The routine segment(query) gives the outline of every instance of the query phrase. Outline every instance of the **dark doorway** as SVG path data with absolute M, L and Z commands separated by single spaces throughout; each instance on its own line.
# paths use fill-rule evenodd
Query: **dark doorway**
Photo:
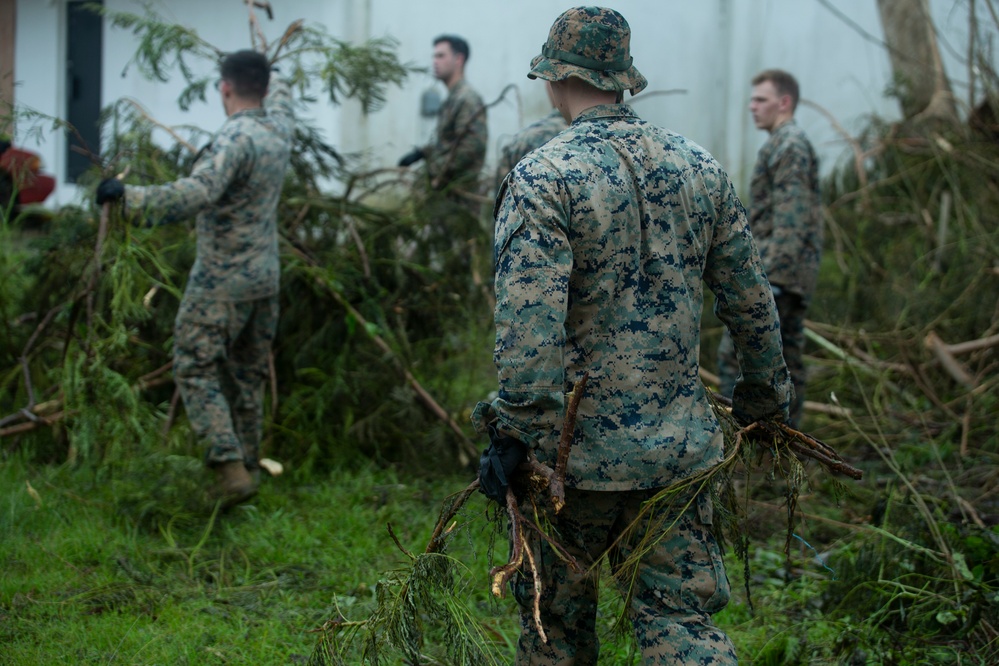
M 93 164 L 87 152 L 100 153 L 100 133 L 99 120 L 101 100 L 102 38 L 103 18 L 85 4 L 103 4 L 102 0 L 71 0 L 67 5 L 67 50 L 66 73 L 67 98 L 66 119 L 77 130 L 79 136 L 70 131 L 67 140 L 66 181 L 74 183 Z

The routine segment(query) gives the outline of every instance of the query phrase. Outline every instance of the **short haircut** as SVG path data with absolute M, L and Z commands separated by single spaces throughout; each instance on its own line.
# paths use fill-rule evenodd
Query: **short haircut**
M 791 97 L 792 103 L 792 110 L 796 108 L 799 98 L 799 86 L 797 81 L 794 76 L 784 70 L 776 69 L 769 69 L 761 72 L 752 79 L 752 85 L 756 86 L 768 81 L 772 83 L 779 96 L 787 95 Z
M 266 56 L 256 51 L 250 50 L 241 50 L 226 55 L 222 61 L 220 67 L 221 78 L 231 84 L 236 95 L 243 98 L 254 99 L 263 99 L 266 95 L 268 89 L 270 73 L 270 64 Z
M 470 56 L 470 49 L 467 41 L 459 36 L 446 34 L 438 36 L 434 39 L 433 44 L 435 46 L 442 42 L 447 42 L 454 53 L 459 54 L 463 56 L 463 60 L 466 64 Z

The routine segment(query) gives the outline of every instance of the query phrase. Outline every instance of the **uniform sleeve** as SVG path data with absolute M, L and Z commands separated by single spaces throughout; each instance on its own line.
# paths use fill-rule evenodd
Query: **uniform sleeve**
M 557 427 L 563 410 L 565 381 L 564 360 L 569 279 L 574 259 L 567 235 L 568 196 L 561 179 L 552 176 L 552 170 L 539 171 L 533 160 L 522 160 L 507 180 L 497 208 L 494 246 L 496 303 L 495 310 L 496 340 L 494 354 L 500 389 L 492 408 L 501 423 L 500 429 L 527 442 L 534 442 Z
M 252 147 L 249 137 L 238 133 L 228 133 L 223 130 L 197 160 L 190 176 L 163 185 L 153 186 L 126 186 L 125 200 L 127 208 L 145 215 L 148 222 L 166 223 L 179 221 L 193 216 L 204 208 L 218 201 L 237 177 L 247 172 L 252 165 Z
M 264 104 L 268 117 L 272 119 L 276 126 L 290 139 L 294 126 L 294 113 L 289 84 L 283 79 L 274 76 L 270 83 L 268 93 L 264 100 Z
M 743 206 L 736 195 L 731 181 L 725 176 L 716 204 L 717 220 L 704 276 L 705 282 L 715 295 L 715 312 L 731 333 L 739 358 L 742 375 L 733 395 L 733 413 L 745 423 L 776 414 L 787 418 L 793 390 L 790 376 L 783 358 L 778 316 L 771 289 L 750 230 Z

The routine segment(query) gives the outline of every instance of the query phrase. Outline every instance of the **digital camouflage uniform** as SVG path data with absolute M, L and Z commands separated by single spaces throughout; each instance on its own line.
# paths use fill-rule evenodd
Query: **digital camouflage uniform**
M 681 136 L 644 122 L 624 103 L 587 108 L 562 133 L 520 161 L 503 184 L 495 212 L 496 361 L 499 384 L 498 398 L 478 405 L 472 418 L 480 432 L 489 425 L 528 444 L 539 460 L 553 467 L 569 389 L 587 372 L 590 377 L 579 407 L 566 476 L 566 505 L 558 515 L 548 515 L 554 533 L 587 573 L 574 573 L 536 534 L 527 536 L 541 576 L 541 622 L 550 641 L 544 644 L 533 623 L 531 575 L 517 574 L 511 586 L 521 607 L 521 631 L 516 664 L 596 664 L 599 642 L 595 628 L 598 572 L 590 566 L 607 554 L 613 567 L 628 558 L 636 539 L 627 535 L 612 552 L 607 551 L 656 491 L 714 465 L 723 458 L 723 436 L 698 375 L 698 349 L 704 283 L 716 294 L 718 316 L 729 326 L 748 363 L 734 403 L 741 416 L 750 420 L 787 410 L 791 384 L 781 355 L 776 310 L 742 206 L 726 173 L 706 151 Z M 728 603 L 729 588 L 718 546 L 712 534 L 710 500 L 706 494 L 692 498 L 672 529 L 651 535 L 655 546 L 639 561 L 628 611 L 645 664 L 732 664 L 737 661 L 730 640 L 709 618 Z M 573 55 L 627 63 L 596 82 L 615 89 L 642 90 L 646 81 L 630 66 L 628 24 L 614 11 L 580 7 L 566 12 L 554 25 L 541 59 L 535 59 L 532 75 L 557 78 L 560 67 L 583 79 L 588 71 L 571 68 Z
M 243 110 L 231 115 L 197 158 L 190 176 L 161 186 L 126 186 L 125 202 L 129 209 L 141 212 L 150 223 L 176 222 L 196 215 L 197 253 L 176 318 L 174 336 L 174 375 L 194 432 L 208 445 L 206 460 L 210 466 L 240 460 L 252 471 L 257 465 L 261 434 L 263 386 L 268 374 L 268 355 L 277 325 L 280 270 L 278 249 L 277 208 L 290 154 L 293 117 L 288 85 L 273 79 L 262 109 Z
M 497 191 L 499 186 L 521 158 L 544 144 L 568 126 L 558 109 L 553 109 L 549 114 L 527 126 L 515 134 L 512 138 L 501 150 L 494 178 L 494 187 Z
M 806 373 L 803 358 L 805 339 L 805 318 L 817 281 L 822 244 L 822 224 L 817 159 L 811 144 L 799 126 L 791 119 L 774 130 L 759 152 L 751 182 L 750 225 L 770 282 L 773 286 L 780 319 L 784 355 L 794 384 L 795 398 L 790 411 L 790 424 L 796 426 L 800 420 L 805 395 Z M 726 331 L 719 347 L 719 367 L 722 393 L 731 396 L 739 371 L 739 360 L 730 335 Z
M 445 190 L 459 189 L 477 194 L 479 176 L 484 163 L 488 140 L 486 108 L 481 97 L 463 78 L 452 87 L 440 110 L 437 122 L 435 140 L 422 148 L 426 163 L 427 174 L 436 189 Z

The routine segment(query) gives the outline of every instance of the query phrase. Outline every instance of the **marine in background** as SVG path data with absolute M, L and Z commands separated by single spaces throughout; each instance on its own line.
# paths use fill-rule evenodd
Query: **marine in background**
M 288 84 L 272 76 L 266 56 L 251 50 L 233 52 L 222 60 L 217 88 L 228 119 L 198 156 L 189 176 L 167 184 L 146 186 L 126 185 L 114 177 L 103 180 L 96 191 L 96 203 L 122 202 L 127 213 L 141 218 L 149 226 L 195 218 L 197 251 L 175 322 L 173 372 L 193 431 L 206 446 L 206 463 L 215 473 L 214 497 L 229 506 L 254 496 L 259 484 L 259 450 L 262 433 L 264 383 L 268 375 L 268 357 L 277 327 L 280 268 L 278 248 L 277 208 L 291 152 L 294 119 Z
M 780 317 L 782 345 L 795 390 L 795 399 L 790 409 L 789 426 L 799 427 L 804 405 L 807 372 L 804 364 L 805 320 L 817 283 L 823 240 L 823 231 L 817 157 L 809 139 L 793 117 L 799 100 L 799 86 L 795 78 L 784 70 L 773 69 L 763 71 L 754 78 L 749 108 L 757 128 L 770 133 L 760 150 L 752 173 L 749 212 L 750 226 L 770 282 Z M 731 398 L 740 370 L 740 365 L 731 336 L 726 330 L 719 346 L 718 359 L 721 392 Z

